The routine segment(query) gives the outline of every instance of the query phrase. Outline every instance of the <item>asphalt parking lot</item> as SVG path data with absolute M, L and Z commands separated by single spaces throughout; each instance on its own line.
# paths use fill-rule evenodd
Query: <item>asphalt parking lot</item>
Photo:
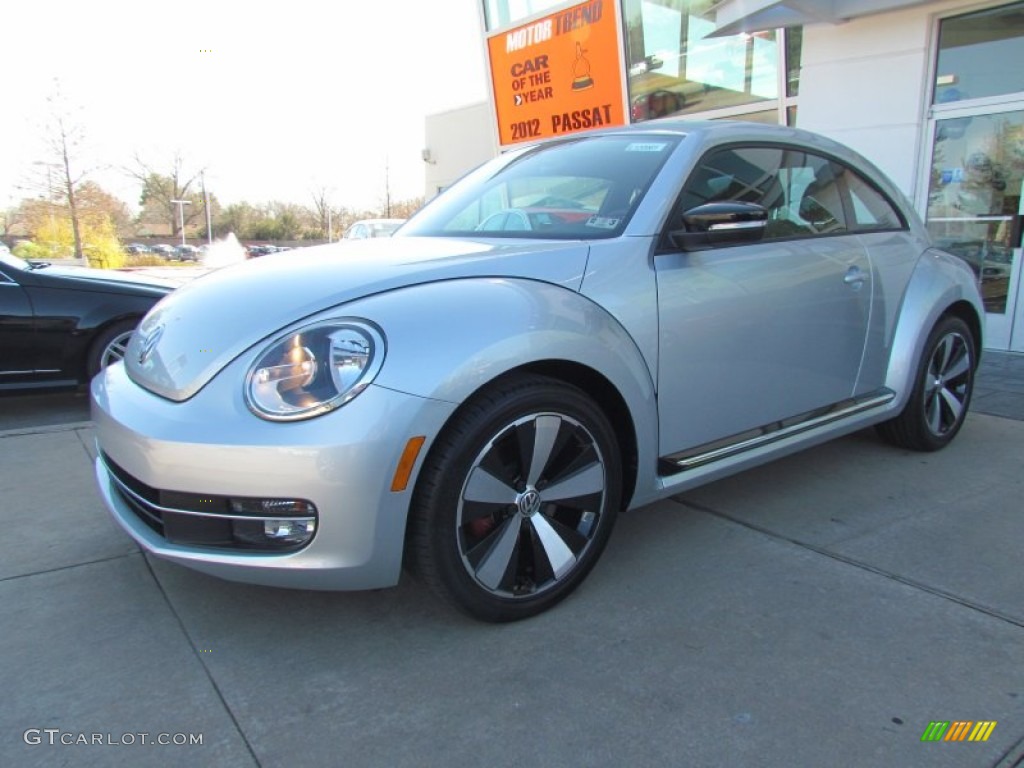
M 986 358 L 976 406 L 958 439 L 947 451 L 926 455 L 895 450 L 866 431 L 626 515 L 597 568 L 578 592 L 551 613 L 504 627 L 475 623 L 445 608 L 410 578 L 389 591 L 332 594 L 259 588 L 219 581 L 145 556 L 106 514 L 94 489 L 92 436 L 84 393 L 0 397 L 0 494 L 4 535 L 0 540 L 0 681 L 0 765 L 437 766 L 1024 766 L 1024 522 L 1019 498 L 1024 497 L 1024 356 Z M 987 742 L 921 741 L 932 721 L 995 721 Z

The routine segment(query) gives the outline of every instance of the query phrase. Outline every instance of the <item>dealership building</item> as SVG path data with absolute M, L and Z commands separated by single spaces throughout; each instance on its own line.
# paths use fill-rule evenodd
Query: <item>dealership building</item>
M 428 117 L 426 124 L 426 191 L 430 197 L 472 167 L 508 148 L 607 126 L 677 117 L 745 120 L 800 127 L 828 135 L 862 152 L 897 183 L 920 212 L 936 242 L 966 259 L 977 273 L 988 312 L 986 347 L 1024 353 L 1024 292 L 1021 287 L 1024 162 L 1024 2 L 966 2 L 959 0 L 589 0 L 580 3 L 537 0 L 482 0 L 480 16 L 491 91 L 488 101 Z

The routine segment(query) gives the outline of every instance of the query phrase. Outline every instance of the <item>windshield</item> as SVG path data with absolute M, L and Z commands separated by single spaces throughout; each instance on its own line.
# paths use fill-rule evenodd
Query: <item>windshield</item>
M 675 137 L 630 134 L 593 136 L 548 143 L 517 153 L 514 158 L 500 157 L 468 176 L 424 207 L 395 236 L 474 236 L 549 239 L 593 239 L 619 236 L 654 178 L 679 140 Z
M 26 261 L 12 254 L 5 248 L 0 249 L 0 262 L 11 267 L 21 270 L 27 270 L 31 269 L 31 265 Z

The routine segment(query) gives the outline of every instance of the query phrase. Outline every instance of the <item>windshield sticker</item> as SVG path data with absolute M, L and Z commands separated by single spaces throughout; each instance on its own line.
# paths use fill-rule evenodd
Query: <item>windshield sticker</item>
M 663 150 L 668 146 L 668 142 L 649 142 L 643 143 L 635 142 L 630 144 L 624 149 L 628 152 L 659 152 Z
M 590 217 L 586 222 L 586 226 L 591 227 L 610 230 L 616 228 L 620 222 L 620 218 L 612 218 L 599 216 L 595 215 Z

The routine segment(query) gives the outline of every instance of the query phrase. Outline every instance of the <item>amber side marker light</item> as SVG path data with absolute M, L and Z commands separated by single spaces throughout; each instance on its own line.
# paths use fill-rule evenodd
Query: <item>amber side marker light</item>
M 425 441 L 425 436 L 417 436 L 409 439 L 398 463 L 392 480 L 391 489 L 392 492 L 400 492 L 406 489 L 413 468 L 417 459 L 419 453 Z

